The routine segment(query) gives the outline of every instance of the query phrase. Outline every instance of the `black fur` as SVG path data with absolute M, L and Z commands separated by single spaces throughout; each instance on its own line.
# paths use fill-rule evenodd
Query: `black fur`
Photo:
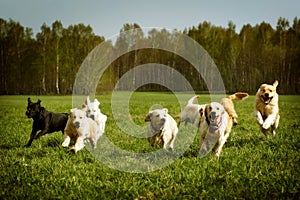
M 30 147 L 33 140 L 38 138 L 48 133 L 54 133 L 52 132 L 62 131 L 62 133 L 64 133 L 64 129 L 66 125 L 68 118 L 68 114 L 66 113 L 55 113 L 47 111 L 45 108 L 40 105 L 41 100 L 39 100 L 35 103 L 32 102 L 30 98 L 28 98 L 28 104 L 26 114 L 28 118 L 32 118 L 33 119 L 33 123 L 32 130 L 29 141 L 28 142 L 25 146 L 26 147 Z M 37 132 L 40 130 L 39 134 Z

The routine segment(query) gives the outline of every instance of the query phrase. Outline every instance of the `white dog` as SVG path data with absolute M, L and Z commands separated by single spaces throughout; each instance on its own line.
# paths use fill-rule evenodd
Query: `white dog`
M 85 147 L 85 143 L 84 145 L 85 140 L 89 140 L 93 148 L 96 148 L 97 142 L 102 133 L 99 129 L 99 128 L 96 122 L 90 118 L 87 117 L 86 114 L 85 110 L 80 110 L 76 108 L 70 110 L 70 114 L 64 131 L 64 140 L 62 144 L 63 147 L 68 147 L 72 138 L 75 142 L 75 144 L 72 148 L 72 151 L 75 153 Z
M 274 137 L 275 133 L 275 130 L 278 126 L 280 117 L 279 112 L 278 99 L 278 95 L 276 91 L 278 85 L 278 81 L 276 80 L 272 85 L 266 84 L 262 84 L 258 90 L 256 94 L 255 107 L 254 115 L 255 115 L 257 123 L 258 123 L 261 129 L 261 130 L 265 136 L 268 129 L 270 129 L 271 132 Z
M 199 97 L 200 96 L 193 96 L 188 102 L 188 103 L 182 112 L 179 120 L 178 125 L 179 126 L 181 122 L 185 122 L 185 125 L 187 125 L 187 123 L 192 123 L 194 127 L 198 128 L 199 126 L 200 120 L 204 114 L 204 110 L 206 105 L 204 104 L 201 105 L 194 103 Z
M 153 146 L 156 145 L 163 146 L 164 150 L 165 148 L 166 150 L 169 145 L 169 150 L 173 150 L 174 143 L 178 130 L 176 121 L 168 114 L 168 109 L 164 108 L 162 109 L 157 109 L 149 112 L 146 117 L 145 120 L 146 122 L 150 122 L 147 127 L 148 135 L 148 139 L 149 143 Z
M 101 132 L 104 133 L 105 129 L 106 122 L 107 120 L 107 116 L 103 114 L 99 108 L 100 102 L 96 99 L 94 99 L 94 102 L 91 102 L 89 96 L 88 96 L 86 100 L 86 107 L 87 105 L 86 112 L 88 117 L 91 118 L 96 121 L 99 127 Z
M 230 133 L 231 129 L 233 125 L 233 120 L 231 120 L 228 114 L 222 104 L 216 102 L 212 102 L 212 103 L 206 105 L 204 113 L 204 119 L 206 120 L 201 121 L 200 128 L 200 154 L 203 156 L 210 152 L 211 149 L 219 158 L 222 148 L 226 141 Z

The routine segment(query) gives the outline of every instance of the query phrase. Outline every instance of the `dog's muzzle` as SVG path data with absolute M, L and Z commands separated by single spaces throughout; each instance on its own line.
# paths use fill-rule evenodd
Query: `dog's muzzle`
M 273 97 L 268 94 L 270 93 L 266 93 L 263 95 L 261 95 L 261 99 L 262 98 L 264 103 L 267 104 L 269 104 L 271 101 Z
M 79 122 L 75 122 L 74 124 L 76 129 L 78 129 L 80 127 L 80 123 Z
M 93 120 L 95 120 L 95 115 L 90 115 L 90 118 Z

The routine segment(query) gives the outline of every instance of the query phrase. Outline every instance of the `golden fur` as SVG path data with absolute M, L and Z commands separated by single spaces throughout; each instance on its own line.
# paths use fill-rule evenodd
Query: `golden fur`
M 234 94 L 229 96 L 226 98 L 221 99 L 220 103 L 223 105 L 226 111 L 231 118 L 233 122 L 233 125 L 236 125 L 238 122 L 238 116 L 234 108 L 234 105 L 233 100 L 243 100 L 247 98 L 248 98 L 249 95 L 246 93 L 238 92 Z
M 265 136 L 266 136 L 266 133 L 269 128 L 273 136 L 275 135 L 275 130 L 278 126 L 280 117 L 279 113 L 278 98 L 277 90 L 278 82 L 276 79 L 272 85 L 266 84 L 262 84 L 258 90 L 256 94 L 255 105 L 255 109 L 254 114 L 256 118 L 256 120 Z

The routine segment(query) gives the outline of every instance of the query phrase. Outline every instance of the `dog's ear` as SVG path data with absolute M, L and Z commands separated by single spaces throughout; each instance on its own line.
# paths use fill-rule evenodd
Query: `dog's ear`
M 74 109 L 70 109 L 70 113 L 72 113 L 76 110 L 78 109 L 76 108 L 72 108 Z
M 82 109 L 85 113 L 87 110 L 87 106 L 84 102 L 82 105 Z
M 163 108 L 163 110 L 165 113 L 166 115 L 168 113 L 168 109 L 167 108 Z
M 204 109 L 202 108 L 200 108 L 199 111 L 201 118 L 204 114 Z
M 151 121 L 152 113 L 153 112 L 149 112 L 146 116 L 145 118 L 145 122 L 147 122 Z
M 100 102 L 96 99 L 95 98 L 94 103 L 96 103 L 97 108 L 100 104 Z
M 85 102 L 88 106 L 90 103 L 90 99 L 88 95 Z
M 28 97 L 27 101 L 28 99 L 28 104 L 31 104 L 32 102 L 30 97 Z
M 210 104 L 206 105 L 205 108 L 204 113 L 205 119 L 208 125 L 210 124 L 210 119 L 209 121 L 208 115 Z
M 274 87 L 277 87 L 279 83 L 278 80 L 275 80 L 273 84 Z
M 39 105 L 41 102 L 41 100 L 39 98 L 37 102 Z

